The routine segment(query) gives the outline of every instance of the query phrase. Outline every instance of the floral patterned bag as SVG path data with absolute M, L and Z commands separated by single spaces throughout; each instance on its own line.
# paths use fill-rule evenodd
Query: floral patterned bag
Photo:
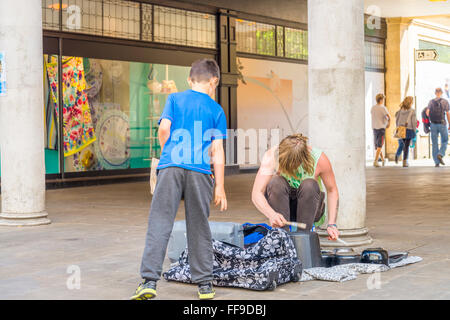
M 213 274 L 214 277 L 213 284 L 217 286 L 237 287 L 255 290 L 272 290 L 278 285 L 292 281 L 296 282 L 301 279 L 302 269 L 302 265 L 297 256 L 294 245 L 287 232 L 282 229 L 271 229 L 267 235 L 256 243 L 243 249 L 239 247 L 215 240 L 213 240 L 214 261 Z M 191 276 L 189 267 L 187 249 L 181 255 L 178 262 L 167 271 L 163 275 L 166 280 L 191 283 Z

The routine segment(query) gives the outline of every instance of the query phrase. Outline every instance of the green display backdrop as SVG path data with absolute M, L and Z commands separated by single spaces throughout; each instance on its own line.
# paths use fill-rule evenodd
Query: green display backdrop
M 130 112 L 129 116 L 130 128 L 130 168 L 149 168 L 150 162 L 145 160 L 149 157 L 149 140 L 145 138 L 148 137 L 150 133 L 148 118 L 149 116 L 149 95 L 147 85 L 146 85 L 149 72 L 149 64 L 130 62 Z

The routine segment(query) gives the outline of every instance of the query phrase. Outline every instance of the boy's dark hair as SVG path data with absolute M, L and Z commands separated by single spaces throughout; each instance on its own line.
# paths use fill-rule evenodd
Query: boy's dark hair
M 215 77 L 220 81 L 220 68 L 215 60 L 211 59 L 203 58 L 205 59 L 199 59 L 192 63 L 190 72 L 189 76 L 192 82 L 208 82 L 210 79 Z

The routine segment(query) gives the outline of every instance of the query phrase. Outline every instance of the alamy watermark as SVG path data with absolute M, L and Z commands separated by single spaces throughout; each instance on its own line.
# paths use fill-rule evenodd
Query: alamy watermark
M 366 25 L 369 30 L 377 30 L 381 29 L 381 8 L 375 5 L 371 5 L 367 7 L 366 12 L 369 16 L 367 20 Z
M 67 9 L 68 19 L 67 17 L 66 24 L 67 28 L 71 30 L 76 30 L 81 29 L 81 9 L 79 6 L 75 5 L 70 5 Z
M 228 129 L 226 133 L 225 152 L 225 165 L 245 165 L 258 165 L 263 158 L 266 151 L 277 146 L 281 140 L 282 133 L 280 129 L 256 129 L 252 128 L 247 130 L 241 129 Z M 187 164 L 218 163 L 219 159 L 213 159 L 209 149 L 202 150 L 203 143 L 217 139 L 223 139 L 225 134 L 217 129 L 210 129 L 202 131 L 202 121 L 195 121 L 193 133 L 185 129 L 176 129 L 171 133 L 170 140 L 174 144 L 170 154 L 172 163 L 177 164 Z
M 66 273 L 71 275 L 67 278 L 66 282 L 66 286 L 68 290 L 80 290 L 81 288 L 81 268 L 77 265 L 69 265 L 67 268 Z
M 381 289 L 381 272 L 379 271 L 375 271 L 374 273 L 369 276 L 366 282 L 367 288 L 370 290 L 374 290 L 374 289 L 378 290 Z

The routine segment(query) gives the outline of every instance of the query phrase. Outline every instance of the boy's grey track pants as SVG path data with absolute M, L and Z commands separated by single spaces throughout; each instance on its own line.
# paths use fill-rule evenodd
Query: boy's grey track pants
M 177 211 L 180 202 L 184 193 L 188 252 L 188 258 L 193 283 L 200 283 L 213 280 L 213 254 L 211 233 L 208 221 L 213 190 L 213 180 L 210 175 L 177 167 L 169 167 L 159 170 L 156 187 L 154 193 L 149 216 L 147 233 L 144 252 L 141 267 L 141 276 L 146 279 L 159 280 L 162 272 L 162 267 Z

